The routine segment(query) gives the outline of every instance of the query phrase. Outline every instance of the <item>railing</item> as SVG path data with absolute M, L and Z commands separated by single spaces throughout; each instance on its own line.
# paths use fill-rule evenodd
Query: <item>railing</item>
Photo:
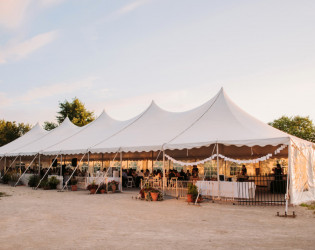
M 282 175 L 280 176 L 249 176 L 247 180 L 243 180 L 243 182 L 239 182 L 239 188 L 238 193 L 243 194 L 246 190 L 246 182 L 254 182 L 256 187 L 255 192 L 255 196 L 250 199 L 238 199 L 239 204 L 244 205 L 285 205 L 285 198 L 287 179 L 287 175 Z

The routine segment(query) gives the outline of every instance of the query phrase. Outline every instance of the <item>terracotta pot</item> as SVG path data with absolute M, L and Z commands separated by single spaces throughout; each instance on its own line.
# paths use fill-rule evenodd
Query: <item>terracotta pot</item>
M 148 192 L 144 192 L 144 199 L 147 199 L 147 196 L 150 194 Z
M 77 191 L 77 185 L 72 185 L 71 188 L 72 191 Z
M 90 189 L 90 194 L 95 194 L 96 193 L 96 189 L 95 188 L 91 188 L 93 189 Z
M 112 185 L 112 192 L 115 192 L 116 190 L 116 185 Z
M 151 196 L 153 201 L 157 201 L 158 199 L 159 193 L 155 193 L 151 192 Z
M 102 195 L 103 194 L 105 193 L 105 189 L 101 189 L 100 191 Z
M 187 194 L 187 202 L 194 202 L 193 199 L 193 195 L 191 194 Z

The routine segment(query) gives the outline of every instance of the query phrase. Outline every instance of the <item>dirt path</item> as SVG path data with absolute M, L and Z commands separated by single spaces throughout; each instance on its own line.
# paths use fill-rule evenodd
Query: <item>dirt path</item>
M 206 203 L 199 206 L 188 205 L 182 200 L 171 199 L 160 202 L 148 202 L 132 199 L 134 192 L 98 195 L 88 195 L 88 191 L 70 192 L 64 192 L 33 190 L 27 187 L 18 187 L 14 188 L 0 184 L 0 192 L 5 192 L 12 196 L 0 198 L 0 249 L 125 249 L 251 249 L 315 249 L 315 214 L 301 207 L 290 208 L 291 213 L 294 209 L 299 217 L 292 219 L 275 217 L 277 211 L 283 212 L 284 207 L 249 207 Z

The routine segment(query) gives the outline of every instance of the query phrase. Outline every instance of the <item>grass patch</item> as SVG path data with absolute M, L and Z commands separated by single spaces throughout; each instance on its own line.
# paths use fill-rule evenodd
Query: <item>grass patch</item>
M 4 192 L 0 192 L 0 197 L 3 197 L 10 196 L 8 195 Z
M 303 203 L 299 206 L 304 207 L 305 207 L 309 210 L 315 210 L 315 203 L 308 204 L 304 203 Z M 315 214 L 315 211 L 314 212 Z

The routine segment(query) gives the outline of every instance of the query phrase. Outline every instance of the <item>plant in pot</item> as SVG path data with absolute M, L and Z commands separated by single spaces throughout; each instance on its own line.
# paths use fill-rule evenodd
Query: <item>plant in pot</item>
M 114 180 L 113 179 L 110 183 L 109 181 L 109 185 L 111 188 L 112 192 L 115 192 L 117 189 L 119 182 L 118 182 Z
M 30 177 L 28 183 L 29 187 L 37 187 L 38 184 L 40 180 L 40 177 L 37 175 L 33 175 L 31 176 Z
M 141 197 L 141 199 L 146 199 L 146 197 L 147 197 L 149 193 L 153 188 L 151 187 L 145 186 L 147 187 L 142 188 L 139 193 Z
M 48 180 L 43 180 L 40 185 L 44 190 L 49 190 L 50 188 L 50 186 Z
M 158 201 L 158 199 L 160 191 L 156 189 L 153 189 L 149 192 L 152 199 L 152 201 Z
M 99 188 L 99 192 L 102 194 L 106 193 L 106 184 L 104 183 L 102 183 Z
M 77 182 L 78 182 L 76 178 L 72 178 L 71 181 L 71 190 L 73 191 L 77 191 Z
M 14 186 L 17 182 L 19 178 L 20 177 L 16 174 L 18 173 L 12 173 L 10 178 L 9 185 Z
M 8 173 L 4 175 L 2 179 L 2 181 L 4 184 L 8 184 L 11 179 L 11 175 Z
M 198 191 L 197 186 L 191 183 L 188 183 L 187 201 L 188 202 L 194 202 L 196 199 L 198 195 Z
M 98 187 L 98 184 L 97 186 L 94 180 L 91 184 L 89 184 L 87 188 L 90 192 L 90 194 L 95 194 L 96 191 Z
M 60 183 L 60 179 L 59 181 L 55 176 L 53 176 L 49 178 L 48 181 L 50 188 L 51 189 L 56 189 L 59 183 Z

